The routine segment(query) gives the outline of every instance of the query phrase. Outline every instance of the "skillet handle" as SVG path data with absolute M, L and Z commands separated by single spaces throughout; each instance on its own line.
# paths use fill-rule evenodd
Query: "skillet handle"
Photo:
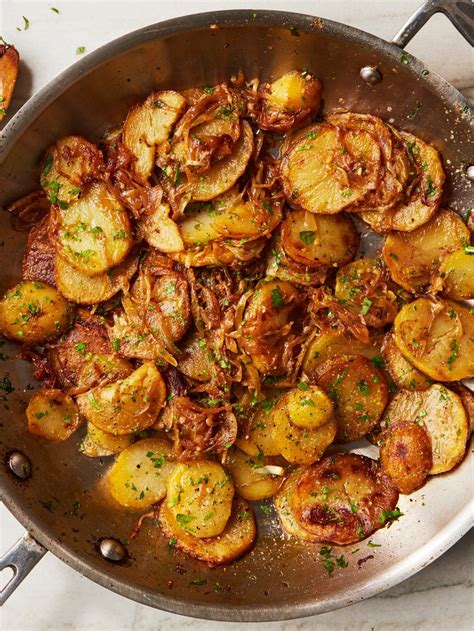
M 0 571 L 10 567 L 13 571 L 13 575 L 9 582 L 0 590 L 0 606 L 2 606 L 45 554 L 48 550 L 35 540 L 29 533 L 25 533 L 0 559 Z
M 426 0 L 408 20 L 393 38 L 391 42 L 403 49 L 431 17 L 436 13 L 442 13 L 447 16 L 452 23 L 456 28 L 471 45 L 474 46 L 474 6 L 470 0 Z

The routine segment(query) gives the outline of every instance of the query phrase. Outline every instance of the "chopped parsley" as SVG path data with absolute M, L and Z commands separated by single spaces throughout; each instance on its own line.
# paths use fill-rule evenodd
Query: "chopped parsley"
M 272 303 L 275 308 L 279 308 L 283 307 L 285 303 L 280 289 L 277 285 L 272 291 L 271 297 Z
M 390 511 L 382 510 L 382 512 L 378 520 L 380 524 L 384 524 L 388 521 L 395 520 L 399 518 L 401 516 L 403 516 L 403 514 L 397 506 L 394 510 Z
M 316 235 L 317 234 L 313 231 L 300 231 L 299 236 L 300 240 L 304 242 L 307 246 L 308 245 L 314 242 Z
M 81 54 L 85 53 L 86 49 L 85 46 L 78 46 L 76 50 L 76 54 Z

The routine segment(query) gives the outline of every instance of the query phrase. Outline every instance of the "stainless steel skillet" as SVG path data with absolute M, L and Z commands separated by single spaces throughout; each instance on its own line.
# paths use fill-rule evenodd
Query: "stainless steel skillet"
M 418 493 L 399 502 L 405 517 L 372 538 L 381 548 L 368 548 L 365 541 L 353 555 L 354 545 L 344 551 L 350 566 L 328 579 L 316 548 L 284 539 L 274 517 L 269 518 L 256 508 L 260 520 L 259 541 L 253 553 L 231 566 L 211 570 L 169 548 L 153 522 L 146 523 L 138 539 L 128 541 L 138 515 L 112 507 L 100 481 L 110 463 L 88 460 L 77 453 L 80 437 L 61 445 L 41 442 L 25 432 L 24 409 L 32 376 L 27 365 L 19 361 L 3 362 L 15 389 L 2 400 L 0 447 L 2 500 L 29 532 L 4 558 L 0 567 L 12 566 L 16 573 L 0 597 L 5 600 L 48 549 L 97 583 L 145 604 L 181 614 L 217 620 L 260 621 L 301 617 L 341 607 L 375 594 L 408 577 L 442 553 L 470 528 L 472 517 L 472 460 L 466 459 L 453 473 L 433 479 Z M 32 190 L 37 185 L 39 159 L 48 145 L 61 135 L 79 133 L 93 139 L 122 120 L 129 106 L 153 88 L 213 85 L 241 69 L 249 76 L 273 78 L 292 68 L 307 68 L 323 80 L 326 109 L 343 106 L 351 110 L 376 114 L 434 143 L 442 152 L 448 176 L 447 201 L 460 212 L 472 205 L 472 187 L 467 168 L 474 163 L 470 109 L 460 93 L 401 49 L 435 11 L 443 11 L 473 44 L 473 5 L 463 0 L 429 0 L 390 43 L 344 25 L 304 15 L 267 11 L 227 11 L 172 20 L 136 31 L 101 48 L 57 77 L 23 107 L 3 131 L 0 147 L 0 205 Z M 0 213 L 0 292 L 18 279 L 25 234 L 13 232 L 7 213 Z M 12 356 L 16 349 L 3 347 L 1 351 Z M 125 549 L 108 538 L 123 542 Z

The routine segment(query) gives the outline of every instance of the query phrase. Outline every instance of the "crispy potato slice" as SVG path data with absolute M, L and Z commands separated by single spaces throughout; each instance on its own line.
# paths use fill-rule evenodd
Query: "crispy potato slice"
M 282 159 L 281 168 L 281 177 L 286 196 L 294 203 L 309 211 L 320 214 L 334 214 L 364 198 L 368 191 L 374 189 L 378 181 L 380 168 L 380 149 L 374 138 L 366 131 L 352 130 L 344 131 L 331 125 L 309 127 L 303 141 L 299 140 L 294 142 Z
M 310 464 L 320 459 L 327 448 L 333 441 L 336 435 L 337 426 L 332 407 L 318 387 L 312 387 L 308 392 L 291 391 L 284 395 L 272 413 L 272 438 L 280 453 L 288 462 L 296 464 Z
M 33 396 L 28 405 L 26 412 L 28 423 L 28 428 L 31 433 L 49 440 L 65 440 L 71 436 L 74 431 L 81 425 L 82 420 L 77 406 L 73 399 L 69 396 L 57 389 L 40 389 Z
M 449 385 L 460 397 L 467 415 L 469 426 L 469 433 L 472 433 L 474 430 L 474 392 L 469 388 L 460 383 L 453 383 Z
M 283 469 L 264 460 L 252 459 L 242 451 L 235 449 L 228 454 L 228 458 L 226 462 L 226 468 L 231 472 L 237 495 L 249 501 L 256 501 L 271 497 L 276 494 L 281 484 L 282 480 Z M 278 471 L 277 475 L 272 472 Z
M 193 185 L 192 190 L 192 199 L 195 201 L 208 201 L 229 190 L 244 172 L 246 168 L 253 150 L 253 133 L 251 127 L 248 122 L 244 120 L 241 124 L 242 128 L 241 134 L 239 139 L 236 143 L 231 154 L 211 166 L 209 170 L 199 177 Z
M 59 336 L 70 325 L 71 308 L 55 288 L 43 282 L 29 281 L 22 281 L 6 293 L 0 302 L 0 331 L 4 337 L 30 345 L 40 344 Z
M 80 136 L 67 136 L 60 139 L 51 147 L 47 151 L 42 164 L 41 185 L 52 204 L 58 205 L 61 209 L 66 210 L 69 204 L 77 200 L 88 183 L 101 177 L 105 169 L 105 165 L 102 153 L 97 146 L 89 142 Z
M 86 393 L 78 395 L 77 400 L 80 411 L 93 425 L 106 432 L 119 435 L 142 431 L 152 426 L 165 402 L 166 396 L 166 387 L 160 373 L 152 362 L 146 362 L 125 378 L 109 384 L 96 387 Z
M 246 238 L 251 239 L 270 234 L 274 228 L 278 225 L 281 220 L 281 212 L 280 205 L 272 204 L 268 201 L 251 200 L 243 201 L 239 195 L 234 203 L 230 204 L 214 217 L 212 227 L 221 235 L 229 238 L 236 239 Z
M 201 247 L 189 248 L 182 252 L 170 253 L 168 255 L 171 259 L 180 263 L 186 267 L 219 266 L 230 266 L 237 267 L 258 258 L 267 243 L 266 236 L 259 239 L 247 240 L 226 240 L 225 242 L 218 240 L 213 241 Z
M 285 112 L 295 113 L 301 110 L 308 108 L 313 111 L 317 110 L 319 106 L 321 87 L 320 83 L 308 74 L 294 70 L 286 73 L 270 84 L 268 96 L 266 98 L 270 105 Z
M 205 383 L 211 380 L 215 362 L 210 351 L 207 347 L 206 342 L 195 331 L 186 338 L 180 348 L 181 352 L 179 363 L 179 369 L 185 376 L 198 382 Z
M 403 389 L 424 391 L 428 389 L 433 381 L 423 373 L 413 366 L 407 361 L 398 348 L 393 338 L 393 334 L 390 332 L 385 336 L 381 351 L 385 364 L 387 370 L 397 386 Z
M 331 332 L 325 332 L 315 337 L 307 350 L 303 363 L 303 372 L 311 377 L 316 378 L 324 371 L 326 362 L 337 357 L 356 354 L 361 355 L 371 360 L 375 360 L 373 365 L 379 365 L 384 362 L 380 354 L 380 338 L 374 337 L 369 344 L 341 333 Z
M 170 205 L 164 202 L 157 203 L 153 213 L 142 216 L 137 223 L 138 229 L 138 234 L 147 241 L 149 245 L 158 250 L 167 253 L 180 251 L 184 249 L 183 239 L 178 226 L 170 217 Z
M 383 265 L 379 259 L 362 258 L 347 264 L 338 271 L 336 276 L 335 295 L 338 301 L 351 311 L 361 315 L 368 326 L 381 327 L 394 321 L 397 311 L 397 294 L 388 287 L 389 278 Z
M 381 416 L 388 400 L 388 390 L 386 380 L 382 373 L 366 358 L 358 355 L 350 357 L 340 357 L 327 362 L 324 370 L 318 379 L 318 385 L 323 388 L 335 403 L 335 413 L 337 424 L 336 442 L 345 443 L 360 439 L 374 428 Z
M 449 210 L 441 210 L 432 220 L 413 231 L 408 233 L 398 232 L 393 232 L 387 236 L 382 251 L 382 257 L 389 270 L 394 281 L 409 291 L 416 293 L 424 292 L 436 276 L 439 268 L 448 255 L 463 247 L 464 244 L 469 242 L 469 231 L 458 214 Z M 474 276 L 474 262 L 472 271 Z
M 0 104 L 0 122 L 3 119 L 10 104 L 14 90 L 17 78 L 20 59 L 19 53 L 14 46 L 2 43 L 0 46 L 0 95 L 2 96 Z
M 59 225 L 59 232 L 57 240 L 57 253 L 85 276 L 96 276 L 102 274 L 121 263 L 129 252 L 133 244 L 130 220 L 126 211 L 114 193 L 110 191 L 104 183 L 94 183 L 82 197 L 58 213 Z
M 282 224 L 281 241 L 282 247 L 290 257 L 302 264 L 310 267 L 321 266 L 337 267 L 352 260 L 356 254 L 359 244 L 359 236 L 354 224 L 350 217 L 342 213 L 335 216 L 316 215 L 305 210 L 296 210 L 289 213 Z
M 418 369 L 433 379 L 443 381 L 457 381 L 474 376 L 474 316 L 467 307 L 446 299 L 432 299 L 422 297 L 403 307 L 395 319 L 393 331 L 395 343 L 405 358 Z
M 197 247 L 205 245 L 221 236 L 214 226 L 214 207 L 209 203 L 204 205 L 199 205 L 194 209 L 187 210 L 184 216 L 178 223 L 180 234 L 184 244 L 188 248 L 193 247 Z
M 381 465 L 390 478 L 393 484 L 401 494 L 409 494 L 422 487 L 432 467 L 433 463 L 431 440 L 425 428 L 413 423 L 405 422 L 390 428 L 384 440 L 380 452 Z
M 266 275 L 271 278 L 276 278 L 305 286 L 318 286 L 324 283 L 327 276 L 328 268 L 324 266 L 311 267 L 301 264 L 288 256 L 282 247 L 280 239 L 278 235 L 273 242 L 273 246 L 268 254 L 267 263 Z
M 292 334 L 295 318 L 301 319 L 304 306 L 304 297 L 289 282 L 281 281 L 269 281 L 258 286 L 251 298 L 244 313 L 242 328 L 241 346 L 251 357 L 254 364 L 259 371 L 266 374 L 280 374 L 285 371 L 283 363 L 284 343 Z
M 111 298 L 121 290 L 127 288 L 130 280 L 138 268 L 138 257 L 133 251 L 121 264 L 102 274 L 91 277 L 84 274 L 57 253 L 55 259 L 55 274 L 57 287 L 63 296 L 73 302 L 81 304 L 97 304 Z
M 128 113 L 123 129 L 122 137 L 124 145 L 132 152 L 136 159 L 134 166 L 135 174 L 142 182 L 146 182 L 152 174 L 155 159 L 156 145 L 165 142 L 168 138 L 174 125 L 183 112 L 186 106 L 186 100 L 182 95 L 174 91 L 168 90 L 159 92 L 152 92 L 143 103 L 134 106 Z
M 29 234 L 22 261 L 22 277 L 26 280 L 44 282 L 52 286 L 56 285 L 54 262 L 55 254 L 55 246 L 50 236 L 50 216 L 48 215 L 42 219 L 40 223 L 31 230 Z
M 424 427 L 430 436 L 433 461 L 429 473 L 433 475 L 446 472 L 453 468 L 462 458 L 465 452 L 468 433 L 468 421 L 465 409 L 459 396 L 447 388 L 439 384 L 434 384 L 428 390 L 421 392 L 400 391 L 390 403 L 381 422 L 382 433 L 380 437 L 383 444 L 386 429 L 390 430 L 405 422 L 410 422 Z
M 220 535 L 211 538 L 201 539 L 182 529 L 173 517 L 170 510 L 164 501 L 160 510 L 159 519 L 163 532 L 176 547 L 190 556 L 205 562 L 211 567 L 231 562 L 242 556 L 253 547 L 257 533 L 255 518 L 251 507 L 244 499 L 236 498 L 233 503 L 231 515 L 223 531 Z
M 447 256 L 441 264 L 439 270 L 440 275 L 442 279 L 442 292 L 454 300 L 463 300 L 474 299 L 474 256 L 472 252 L 463 249 L 458 250 Z
M 171 443 L 165 439 L 159 438 L 147 438 L 139 441 L 121 451 L 108 474 L 108 481 L 111 494 L 118 503 L 128 508 L 143 509 L 148 507 L 164 498 L 166 494 L 168 480 L 174 468 Z
M 239 436 L 236 441 L 236 445 L 246 454 L 255 458 L 276 456 L 280 455 L 280 451 L 273 438 L 273 434 L 274 418 L 271 412 L 274 405 L 282 395 L 277 391 L 269 391 L 264 393 L 267 404 L 264 406 L 260 403 L 244 435 Z
M 89 457 L 107 457 L 121 452 L 131 445 L 134 439 L 134 434 L 114 435 L 103 431 L 93 425 L 92 423 L 88 422 L 86 435 L 80 447 L 80 452 Z
M 293 514 L 299 526 L 313 534 L 318 541 L 339 545 L 345 545 L 359 541 L 372 533 L 386 523 L 388 514 L 397 506 L 398 492 L 377 461 L 361 455 L 350 453 L 341 453 L 326 457 L 320 462 L 304 470 L 298 478 L 291 502 Z
M 274 499 L 274 504 L 281 523 L 284 530 L 288 534 L 309 542 L 314 542 L 318 541 L 317 536 L 302 527 L 296 519 L 293 509 L 293 498 L 297 484 L 301 475 L 304 470 L 303 468 L 298 468 L 293 471 L 286 480 L 279 492 Z
M 190 533 L 196 538 L 200 539 L 214 537 L 221 534 L 224 530 L 231 514 L 234 491 L 232 477 L 227 474 L 221 465 L 216 462 L 205 460 L 177 463 L 168 481 L 166 505 L 169 511 L 170 521 L 175 523 L 177 528 Z
M 405 132 L 399 132 L 412 158 L 417 173 L 414 179 L 406 189 L 405 198 L 391 208 L 366 211 L 361 213 L 362 219 L 367 222 L 374 231 L 384 233 L 394 230 L 406 232 L 414 230 L 427 222 L 434 214 L 438 208 L 442 197 L 445 175 L 439 154 L 433 147 L 412 134 Z

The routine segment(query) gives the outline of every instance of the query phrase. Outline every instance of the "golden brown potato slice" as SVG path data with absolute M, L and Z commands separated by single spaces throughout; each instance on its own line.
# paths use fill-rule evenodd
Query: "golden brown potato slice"
M 58 211 L 59 229 L 57 241 L 58 254 L 85 276 L 96 276 L 104 273 L 122 262 L 129 252 L 133 244 L 133 238 L 131 232 L 131 224 L 127 212 L 118 199 L 102 182 L 91 185 L 81 198 L 69 205 L 67 209 Z
M 180 230 L 175 222 L 170 217 L 170 205 L 164 202 L 157 203 L 153 213 L 142 216 L 137 223 L 138 229 L 138 234 L 147 241 L 149 245 L 158 250 L 167 253 L 180 251 L 184 249 L 184 245 Z
M 168 255 L 171 259 L 180 263 L 186 267 L 217 266 L 231 266 L 236 267 L 256 259 L 261 253 L 267 243 L 266 236 L 260 239 L 246 240 L 226 240 L 225 241 L 216 240 L 201 247 L 189 248 L 182 252 L 170 253 Z
M 20 59 L 19 53 L 13 45 L 4 44 L 2 39 L 2 43 L 0 46 L 0 93 L 1 97 L 0 102 L 0 121 L 3 119 L 10 104 L 17 78 Z
M 46 283 L 54 287 L 56 283 L 54 266 L 55 250 L 55 246 L 50 235 L 50 216 L 48 215 L 37 225 L 30 231 L 22 261 L 22 279 Z
M 360 439 L 374 428 L 381 416 L 388 400 L 388 389 L 384 375 L 365 357 L 355 355 L 351 357 L 340 357 L 326 363 L 324 370 L 318 379 L 318 385 L 325 390 L 334 402 L 337 425 L 336 442 L 345 443 Z
M 395 230 L 407 232 L 414 230 L 428 221 L 434 214 L 439 206 L 442 195 L 445 176 L 440 157 L 436 149 L 415 136 L 406 132 L 399 132 L 412 158 L 416 172 L 415 178 L 405 190 L 405 198 L 389 209 L 378 209 L 360 213 L 361 217 L 377 232 L 385 233 Z
M 333 442 L 336 435 L 337 427 L 333 406 L 329 398 L 318 388 L 312 385 L 307 391 L 293 390 L 284 395 L 272 412 L 272 438 L 281 455 L 290 463 L 299 464 L 310 464 L 320 459 L 329 445 Z
M 49 440 L 66 440 L 81 424 L 82 420 L 79 414 L 78 407 L 72 398 L 57 389 L 40 389 L 34 394 L 27 407 L 26 414 L 28 421 L 28 428 L 31 433 Z
M 359 244 L 359 236 L 354 224 L 350 217 L 342 213 L 335 216 L 316 215 L 305 210 L 296 210 L 289 213 L 282 224 L 281 241 L 282 247 L 290 257 L 302 264 L 311 267 L 322 265 L 332 267 L 343 265 L 353 259 L 357 252 Z
M 136 159 L 134 166 L 135 173 L 141 181 L 146 182 L 151 175 L 154 167 L 156 145 L 165 142 L 168 138 L 174 125 L 183 112 L 186 106 L 186 100 L 182 95 L 174 91 L 168 90 L 160 92 L 152 92 L 142 104 L 135 105 L 129 112 L 124 125 L 122 137 L 124 145 L 132 152 Z
M 449 385 L 460 397 L 467 415 L 469 426 L 469 433 L 472 433 L 474 430 L 474 392 L 469 388 L 460 383 L 459 384 L 453 383 Z
M 285 112 L 295 113 L 301 110 L 308 108 L 314 112 L 319 108 L 320 83 L 308 74 L 294 70 L 284 74 L 270 84 L 269 93 L 266 99 L 270 105 Z
M 213 205 L 209 204 L 197 204 L 186 210 L 184 217 L 179 221 L 178 226 L 183 243 L 187 248 L 203 246 L 214 240 L 222 236 L 214 226 L 216 212 Z
M 224 530 L 231 514 L 234 489 L 232 478 L 217 462 L 206 460 L 197 460 L 188 462 L 177 463 L 168 480 L 166 505 L 169 512 L 170 520 L 177 528 L 190 533 L 196 538 L 203 539 L 220 535 Z
M 253 133 L 248 121 L 241 121 L 242 129 L 240 137 L 236 143 L 231 154 L 212 165 L 210 169 L 197 178 L 192 188 L 192 199 L 195 201 L 208 201 L 229 190 L 244 172 L 246 168 L 253 150 Z
M 318 541 L 317 536 L 303 528 L 296 519 L 293 509 L 293 498 L 297 483 L 302 473 L 306 469 L 298 468 L 293 471 L 286 480 L 279 492 L 274 499 L 274 504 L 278 515 L 283 528 L 288 534 L 309 542 L 314 542 Z
M 397 311 L 397 294 L 388 287 L 389 278 L 386 271 L 380 260 L 376 259 L 362 258 L 347 264 L 338 271 L 336 277 L 335 295 L 339 303 L 351 311 L 361 315 L 368 326 L 381 327 L 394 321 Z
M 218 536 L 204 539 L 196 537 L 191 533 L 182 529 L 172 516 L 170 510 L 164 501 L 160 510 L 159 519 L 162 531 L 175 546 L 190 556 L 205 562 L 211 567 L 231 562 L 242 556 L 253 547 L 257 533 L 255 518 L 251 507 L 244 499 L 236 498 L 233 503 L 231 515 L 222 533 Z
M 361 200 L 370 190 L 374 189 L 379 178 L 380 164 L 380 149 L 373 137 L 365 131 L 353 130 L 344 131 L 331 125 L 317 125 L 307 129 L 307 133 L 302 140 L 296 140 L 283 157 L 281 165 L 281 177 L 286 196 L 292 202 L 309 211 L 320 214 L 333 214 Z
M 380 339 L 376 337 L 372 338 L 371 343 L 366 343 L 350 336 L 334 332 L 325 332 L 315 337 L 307 350 L 303 363 L 303 372 L 311 377 L 316 378 L 324 371 L 324 366 L 326 362 L 337 357 L 358 354 L 374 361 L 374 365 L 379 365 L 383 364 L 383 359 L 380 354 Z
M 395 319 L 393 331 L 395 343 L 405 358 L 418 369 L 434 380 L 447 381 L 457 381 L 474 376 L 474 316 L 468 307 L 445 299 L 432 299 L 422 297 L 403 307 Z
M 424 427 L 406 421 L 389 429 L 383 441 L 380 452 L 381 465 L 390 478 L 393 484 L 401 494 L 409 494 L 422 487 L 432 467 L 433 461 L 431 439 Z
M 121 451 L 108 474 L 108 481 L 111 494 L 118 503 L 126 507 L 137 509 L 144 509 L 166 497 L 167 483 L 175 465 L 172 455 L 172 446 L 170 442 L 161 438 L 147 438 L 139 441 Z
M 415 423 L 425 428 L 430 437 L 433 461 L 429 473 L 432 475 L 446 472 L 453 468 L 462 458 L 465 452 L 468 433 L 468 423 L 467 416 L 460 397 L 450 390 L 439 384 L 434 384 L 428 390 L 421 392 L 402 391 L 397 394 L 388 406 L 381 423 L 382 432 L 381 439 L 382 444 L 385 438 L 385 430 L 390 430 L 405 422 Z
M 276 494 L 281 484 L 284 471 L 282 467 L 274 465 L 263 458 L 259 459 L 253 459 L 242 451 L 235 449 L 228 454 L 228 458 L 225 464 L 232 476 L 235 487 L 236 493 L 243 498 L 249 501 L 256 501 L 271 497 Z
M 222 236 L 234 239 L 239 239 L 243 238 L 252 239 L 270 234 L 274 228 L 278 225 L 281 219 L 281 212 L 280 205 L 272 204 L 268 201 L 250 200 L 244 201 L 239 194 L 233 203 L 229 204 L 213 218 L 212 227 L 215 230 Z
M 427 390 L 433 382 L 423 373 L 409 363 L 402 354 L 394 341 L 393 335 L 390 331 L 384 339 L 381 352 L 384 359 L 386 368 L 398 387 L 409 390 Z
M 469 231 L 458 214 L 449 210 L 441 210 L 432 220 L 413 231 L 408 233 L 398 232 L 393 232 L 386 237 L 382 252 L 383 259 L 389 270 L 394 281 L 409 291 L 416 293 L 424 292 L 436 276 L 441 265 L 448 255 L 463 247 L 469 240 Z
M 152 362 L 146 362 L 134 371 L 127 377 L 110 384 L 99 386 L 77 397 L 77 402 L 81 412 L 93 425 L 106 432 L 118 435 L 141 431 L 150 427 L 154 424 L 160 410 L 164 405 L 166 397 L 166 387 L 160 373 Z
M 201 338 L 195 331 L 186 338 L 180 348 L 181 352 L 179 363 L 179 369 L 185 376 L 198 382 L 204 383 L 210 381 L 213 373 L 215 361 L 211 352 L 207 345 L 206 341 Z
M 329 269 L 325 266 L 311 267 L 302 264 L 288 256 L 281 246 L 281 241 L 278 234 L 272 243 L 272 247 L 268 253 L 266 275 L 271 278 L 276 278 L 305 286 L 318 286 L 324 283 Z
M 284 361 L 285 340 L 291 337 L 295 319 L 301 320 L 303 316 L 304 298 L 289 282 L 281 281 L 270 281 L 257 286 L 249 302 L 244 314 L 241 343 L 243 350 L 250 355 L 254 364 L 259 371 L 265 374 L 280 374 L 285 372 Z
M 80 447 L 80 452 L 89 457 L 105 457 L 120 453 L 132 444 L 134 439 L 134 434 L 119 435 L 115 435 L 104 432 L 88 422 L 86 435 Z
M 298 478 L 291 502 L 293 514 L 299 526 L 308 531 L 319 541 L 339 545 L 354 543 L 363 539 L 385 524 L 392 516 L 400 514 L 395 509 L 398 499 L 398 492 L 377 461 L 361 455 L 349 453 L 326 456 L 321 462 L 305 469 Z
M 474 299 L 474 251 L 471 251 L 473 246 L 466 246 L 464 249 L 456 251 L 446 257 L 439 267 L 439 272 L 442 279 L 442 291 L 449 297 L 455 300 L 463 300 Z
M 62 295 L 70 301 L 81 304 L 97 304 L 111 298 L 121 290 L 127 288 L 131 278 L 138 268 L 138 258 L 133 251 L 121 264 L 102 274 L 91 277 L 85 275 L 60 255 L 56 254 L 54 265 L 57 286 Z
M 56 205 L 63 210 L 67 209 L 69 204 L 77 200 L 88 183 L 102 177 L 105 167 L 102 153 L 97 147 L 80 136 L 67 136 L 60 139 L 51 147 L 47 151 L 42 165 L 41 184 L 51 203 Z
M 280 451 L 273 438 L 273 434 L 274 418 L 272 412 L 272 408 L 281 396 L 278 391 L 270 391 L 262 393 L 265 395 L 265 404 L 260 403 L 244 435 L 239 436 L 236 441 L 236 445 L 245 453 L 255 458 L 273 456 L 278 456 Z
M 29 281 L 22 281 L 6 293 L 0 302 L 0 331 L 4 337 L 30 345 L 36 345 L 47 341 L 59 336 L 69 326 L 72 313 L 69 305 L 54 287 L 50 286 L 43 282 Z

